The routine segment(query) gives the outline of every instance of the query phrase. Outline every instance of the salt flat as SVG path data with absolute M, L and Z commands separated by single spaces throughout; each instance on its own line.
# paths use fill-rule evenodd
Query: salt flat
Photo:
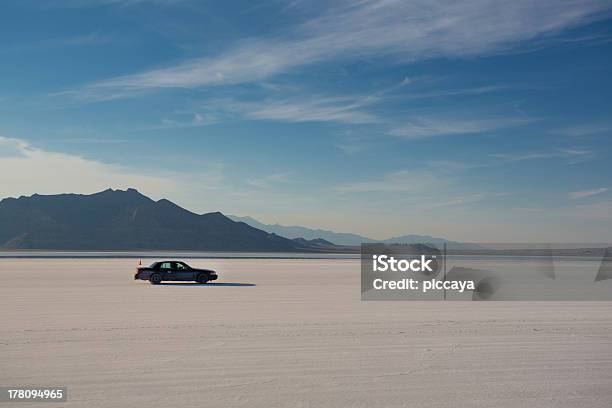
M 600 302 L 371 302 L 360 302 L 359 266 L 356 260 L 194 260 L 189 264 L 217 269 L 222 277 L 217 285 L 171 284 L 156 286 L 132 279 L 136 263 L 135 259 L 0 259 L 0 365 L 0 385 L 67 385 L 70 399 L 65 404 L 31 403 L 22 406 L 107 407 L 406 407 L 612 407 L 612 303 Z

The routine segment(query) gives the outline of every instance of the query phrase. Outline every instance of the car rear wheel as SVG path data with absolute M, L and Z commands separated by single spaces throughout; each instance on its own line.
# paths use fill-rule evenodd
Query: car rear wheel
M 156 273 L 156 274 L 151 275 L 149 279 L 152 284 L 160 284 L 162 280 L 162 279 L 161 275 Z
M 200 283 L 204 284 L 208 282 L 209 280 L 209 278 L 207 274 L 202 273 L 197 276 L 197 282 Z

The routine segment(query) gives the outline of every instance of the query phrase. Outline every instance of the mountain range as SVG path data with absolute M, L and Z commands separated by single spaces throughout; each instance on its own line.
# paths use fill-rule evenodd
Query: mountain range
M 247 216 L 243 217 L 232 215 L 228 215 L 229 218 L 235 221 L 243 222 L 256 228 L 292 239 L 303 238 L 310 240 L 318 239 L 322 239 L 337 245 L 350 246 L 360 245 L 362 243 L 387 243 L 385 244 L 398 243 L 406 244 L 429 243 L 438 246 L 445 243 L 450 244 L 457 248 L 469 245 L 441 238 L 424 235 L 411 234 L 393 237 L 382 240 L 378 240 L 352 233 L 346 233 L 320 229 L 312 229 L 300 226 L 286 226 L 278 224 L 266 224 Z
M 182 208 L 166 199 L 155 201 L 133 189 L 117 190 L 110 189 L 90 195 L 72 194 L 48 195 L 35 194 L 29 197 L 7 198 L 0 201 L 0 248 L 23 249 L 74 250 L 182 250 L 205 251 L 316 251 L 329 250 L 320 241 L 294 240 L 266 232 L 241 222 L 234 222 L 218 211 L 200 215 Z
M 225 216 L 220 212 L 197 214 L 187 210 L 166 199 L 154 200 L 132 188 L 125 190 L 108 189 L 91 195 L 75 194 L 42 195 L 36 194 L 28 197 L 6 198 L 0 201 L 0 248 L 11 249 L 88 250 L 154 250 L 292 252 L 355 252 L 360 244 L 374 242 L 411 244 L 416 243 L 440 244 L 452 242 L 441 238 L 419 235 L 407 235 L 379 241 L 356 234 L 301 227 L 264 224 L 250 217 Z

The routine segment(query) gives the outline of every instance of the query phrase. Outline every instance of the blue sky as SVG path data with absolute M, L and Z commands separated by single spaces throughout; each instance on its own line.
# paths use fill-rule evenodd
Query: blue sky
M 154 198 L 166 197 L 196 212 L 217 211 L 254 217 L 262 221 L 355 232 L 378 238 L 410 233 L 428 234 L 469 241 L 612 241 L 612 115 L 612 42 L 610 1 L 372 1 L 350 2 L 272 1 L 256 5 L 249 1 L 109 0 L 28 0 L 0 5 L 0 196 L 69 192 L 89 193 L 107 188 L 134 187 Z

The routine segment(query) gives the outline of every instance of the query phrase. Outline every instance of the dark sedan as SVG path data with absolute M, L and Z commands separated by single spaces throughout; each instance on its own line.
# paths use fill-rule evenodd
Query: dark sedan
M 148 280 L 153 284 L 158 284 L 164 281 L 193 281 L 201 283 L 206 283 L 217 279 L 218 275 L 215 271 L 207 269 L 199 269 L 193 268 L 183 262 L 177 261 L 163 261 L 156 262 L 147 267 L 138 267 L 134 279 Z

